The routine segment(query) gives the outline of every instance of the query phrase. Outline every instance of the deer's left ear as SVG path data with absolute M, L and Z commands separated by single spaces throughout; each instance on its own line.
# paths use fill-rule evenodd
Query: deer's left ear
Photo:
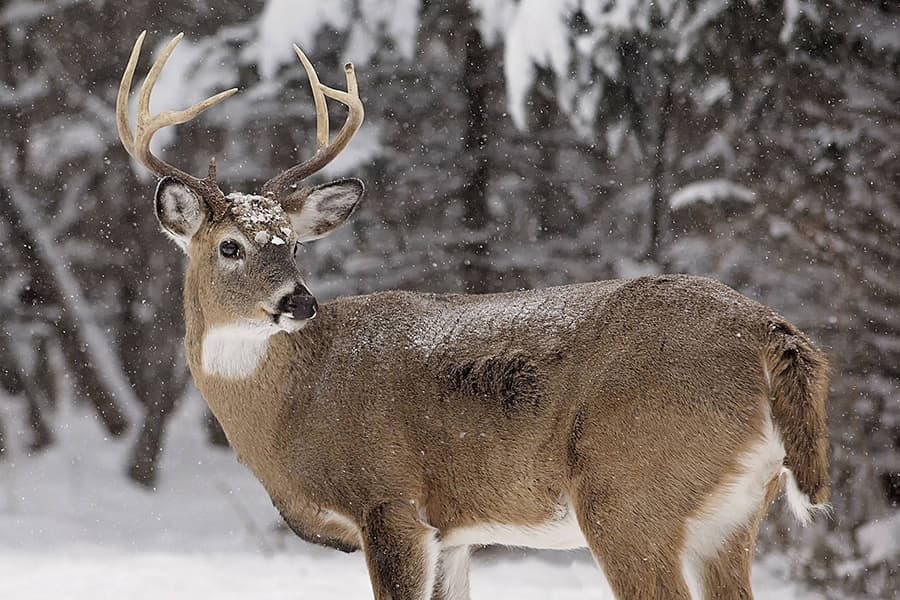
M 290 219 L 293 227 L 301 241 L 309 241 L 326 236 L 345 222 L 352 214 L 358 205 L 364 194 L 364 185 L 359 179 L 343 179 L 321 185 L 314 188 L 298 191 L 287 198 L 282 204 Z

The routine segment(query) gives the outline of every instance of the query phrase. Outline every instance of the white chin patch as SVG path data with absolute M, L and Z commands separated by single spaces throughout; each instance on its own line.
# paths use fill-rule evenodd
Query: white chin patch
M 286 314 L 280 314 L 275 325 L 280 331 L 293 332 L 298 331 L 304 328 L 310 319 L 301 320 L 295 319 Z
M 266 355 L 270 336 L 282 331 L 292 331 L 281 324 L 252 322 L 245 321 L 227 325 L 213 326 L 206 331 L 202 347 L 202 362 L 204 374 L 233 379 L 246 378 L 254 373 Z

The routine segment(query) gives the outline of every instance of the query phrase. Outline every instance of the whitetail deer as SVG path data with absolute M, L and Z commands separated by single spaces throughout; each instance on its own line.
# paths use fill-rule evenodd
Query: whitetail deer
M 132 157 L 160 177 L 155 203 L 159 223 L 189 256 L 184 291 L 187 359 L 199 390 L 222 425 L 239 460 L 252 469 L 291 528 L 303 539 L 348 551 L 363 549 L 377 600 L 467 599 L 470 547 L 489 544 L 550 548 L 590 548 L 619 599 L 751 598 L 749 575 L 756 531 L 768 505 L 785 479 L 790 506 L 802 521 L 827 500 L 826 359 L 798 329 L 771 310 L 712 280 L 686 276 L 642 277 L 495 295 L 446 295 L 386 292 L 318 304 L 306 287 L 293 257 L 296 243 L 323 237 L 349 219 L 363 194 L 362 182 L 350 178 L 311 188 L 297 185 L 341 153 L 361 124 L 364 114 L 352 65 L 346 65 L 347 92 L 322 86 L 305 54 L 294 48 L 309 78 L 317 112 L 316 155 L 267 182 L 260 195 L 222 194 L 212 167 L 206 179 L 196 179 L 151 155 L 149 138 L 161 127 L 189 120 L 236 91 L 225 91 L 184 111 L 149 116 L 149 98 L 155 82 L 180 35 L 164 48 L 141 88 L 135 135 L 128 125 L 127 101 L 144 34 L 136 42 L 118 94 L 117 115 L 121 140 Z M 350 109 L 342 131 L 330 142 L 326 97 Z

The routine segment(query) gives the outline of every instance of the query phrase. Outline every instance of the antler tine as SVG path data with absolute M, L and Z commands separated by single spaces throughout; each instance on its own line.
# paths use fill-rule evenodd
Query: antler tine
M 294 49 L 307 74 L 315 103 L 317 119 L 317 150 L 313 157 L 287 170 L 268 181 L 263 187 L 263 194 L 278 197 L 291 185 L 308 177 L 325 167 L 345 148 L 361 126 L 364 116 L 364 108 L 358 92 L 358 85 L 353 66 L 350 62 L 345 65 L 345 73 L 347 84 L 347 91 L 337 90 L 321 84 L 312 64 L 299 47 L 294 44 Z M 329 141 L 329 122 L 326 97 L 340 102 L 348 107 L 348 114 L 344 124 L 333 141 Z
M 312 64 L 308 58 L 298 46 L 294 43 L 293 48 L 297 56 L 305 69 L 313 96 L 314 100 L 317 120 L 317 152 L 327 146 L 330 137 L 329 128 L 329 118 L 326 99 L 322 89 L 322 85 Z
M 128 101 L 134 73 L 146 33 L 146 29 L 138 37 L 134 45 L 119 87 L 116 106 L 117 122 L 117 127 L 120 139 L 124 147 L 130 156 L 135 157 L 134 152 L 133 136 L 130 127 L 128 115 Z
M 347 119 L 335 139 L 333 144 L 342 150 L 350 141 L 362 124 L 364 117 L 364 107 L 359 97 L 357 81 L 354 68 L 351 62 L 344 65 L 348 91 L 344 92 L 323 86 L 322 90 L 325 95 L 346 105 L 349 109 Z
M 150 97 L 154 87 L 168 59 L 183 36 L 181 32 L 167 44 L 151 67 L 139 93 L 135 130 L 132 134 L 128 120 L 128 102 L 133 76 L 146 32 L 141 33 L 136 42 L 121 82 L 117 98 L 117 127 L 123 145 L 130 155 L 159 177 L 174 176 L 187 185 L 197 188 L 215 184 L 214 175 L 204 180 L 198 179 L 159 159 L 150 152 L 150 145 L 153 135 L 163 127 L 185 123 L 234 94 L 238 88 L 226 90 L 193 105 L 186 109 L 177 111 L 167 111 L 151 117 L 149 107 Z

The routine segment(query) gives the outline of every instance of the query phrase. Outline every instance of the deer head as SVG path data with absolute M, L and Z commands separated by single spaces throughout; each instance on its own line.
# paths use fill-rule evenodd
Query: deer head
M 155 197 L 155 212 L 163 231 L 185 251 L 189 258 L 188 272 L 203 284 L 198 286 L 199 302 L 208 326 L 242 327 L 263 335 L 296 330 L 316 315 L 317 302 L 307 288 L 295 262 L 296 244 L 328 235 L 348 219 L 361 199 L 365 188 L 358 179 L 344 179 L 313 187 L 300 185 L 302 181 L 328 164 L 345 148 L 362 123 L 364 113 L 352 64 L 345 65 L 347 92 L 321 85 L 312 64 L 295 44 L 294 49 L 309 78 L 317 113 L 317 150 L 313 157 L 292 167 L 265 183 L 260 194 L 223 193 L 217 183 L 215 161 L 210 161 L 207 177 L 200 179 L 160 160 L 150 152 L 151 137 L 163 127 L 185 123 L 234 94 L 236 89 L 225 90 L 184 110 L 151 115 L 148 108 L 152 90 L 167 60 L 184 34 L 179 34 L 166 45 L 151 68 L 139 92 L 135 131 L 130 130 L 128 111 L 128 100 L 134 73 L 146 31 L 136 41 L 120 85 L 117 100 L 117 124 L 120 138 L 129 155 L 160 178 Z M 349 108 L 347 119 L 334 141 L 330 141 L 326 97 L 339 101 Z

